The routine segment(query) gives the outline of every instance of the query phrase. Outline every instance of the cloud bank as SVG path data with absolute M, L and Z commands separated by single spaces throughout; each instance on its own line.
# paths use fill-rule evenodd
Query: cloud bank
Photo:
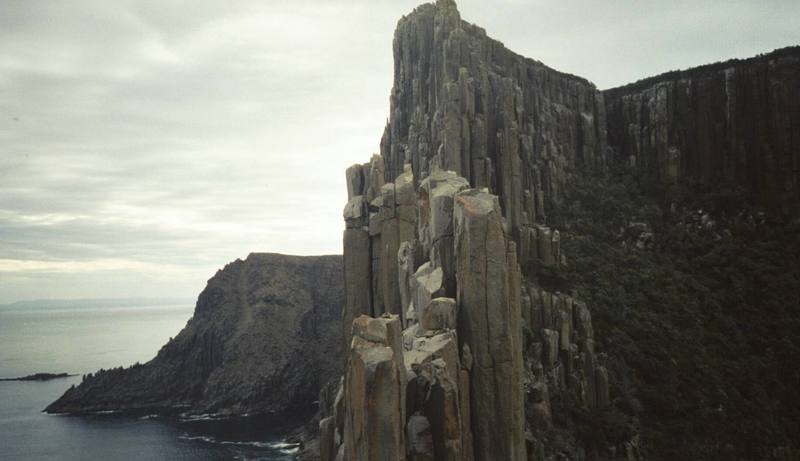
M 412 10 L 417 1 L 120 1 L 53 2 L 41 0 L 7 0 L 0 10 L 0 239 L 0 303 L 35 298 L 170 296 L 195 296 L 210 276 L 227 262 L 253 251 L 313 254 L 341 253 L 341 210 L 345 201 L 344 169 L 376 152 L 387 114 L 392 67 L 391 42 L 396 19 Z M 800 17 L 800 4 L 793 1 L 680 2 L 626 1 L 605 3 L 509 0 L 493 2 L 459 1 L 463 18 L 479 24 L 512 49 L 558 69 L 585 76 L 604 89 L 665 71 L 733 57 L 745 57 L 800 42 L 795 18 Z

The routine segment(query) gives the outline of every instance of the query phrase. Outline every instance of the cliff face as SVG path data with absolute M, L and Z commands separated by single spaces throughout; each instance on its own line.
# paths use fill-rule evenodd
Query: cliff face
M 345 372 L 335 397 L 321 398 L 320 449 L 322 460 L 408 460 L 641 459 L 642 453 L 661 459 L 715 459 L 723 454 L 752 460 L 769 451 L 776 460 L 791 456 L 795 410 L 777 411 L 777 400 L 794 402 L 785 385 L 775 386 L 781 397 L 772 397 L 759 380 L 747 378 L 756 369 L 771 376 L 796 353 L 797 335 L 753 334 L 775 327 L 771 321 L 752 317 L 763 308 L 794 325 L 795 319 L 776 300 L 792 294 L 797 282 L 789 269 L 800 260 L 796 244 L 786 240 L 798 223 L 770 222 L 746 204 L 751 201 L 797 211 L 799 55 L 797 47 L 745 61 L 736 61 L 668 74 L 602 93 L 580 77 L 563 74 L 507 50 L 478 27 L 462 22 L 453 0 L 422 5 L 399 21 L 394 41 L 395 73 L 389 120 L 377 156 L 347 169 L 348 202 L 345 207 L 343 344 L 346 352 Z M 674 185 L 669 208 L 647 194 Z M 741 423 L 744 413 L 761 421 L 757 430 Z M 764 287 L 775 287 L 774 298 L 755 295 Z M 753 276 L 752 267 L 762 267 L 774 277 Z M 757 234 L 776 239 L 751 244 Z M 765 351 L 780 351 L 765 362 Z M 724 258 L 746 253 L 743 261 Z
M 559 201 L 570 174 L 577 170 L 604 167 L 606 152 L 605 106 L 602 94 L 587 80 L 552 70 L 539 62 L 517 55 L 486 35 L 485 30 L 461 20 L 454 1 L 441 1 L 423 5 L 399 21 L 394 40 L 395 65 L 390 117 L 381 142 L 381 155 L 385 163 L 384 178 L 389 183 L 403 172 L 404 164 L 409 163 L 418 182 L 436 168 L 456 172 L 476 188 L 487 187 L 498 196 L 512 236 L 520 243 L 528 239 L 534 224 L 546 224 L 548 209 Z M 530 256 L 520 246 L 520 261 L 524 267 Z
M 348 358 L 337 398 L 330 402 L 320 423 L 322 460 L 525 460 L 558 453 L 586 456 L 579 442 L 553 416 L 553 405 L 565 400 L 578 413 L 609 406 L 608 375 L 596 350 L 588 306 L 571 296 L 543 286 L 531 275 L 543 271 L 556 280 L 562 263 L 559 232 L 547 226 L 547 214 L 558 205 L 571 176 L 583 170 L 602 170 L 605 163 L 605 127 L 603 96 L 586 80 L 560 73 L 508 51 L 477 27 L 463 22 L 452 0 L 421 6 L 399 22 L 394 42 L 395 80 L 391 101 L 391 116 L 381 144 L 381 155 L 347 170 L 348 203 L 345 207 L 344 256 L 345 300 L 342 331 Z M 556 433 L 559 441 L 544 443 Z M 565 410 L 560 421 L 572 419 Z
M 314 402 L 321 387 L 331 378 L 341 373 L 340 336 L 340 316 L 342 301 L 341 256 L 302 257 L 273 254 L 251 254 L 245 261 L 237 260 L 218 272 L 199 296 L 194 316 L 180 333 L 160 350 L 154 359 L 143 365 L 98 372 L 85 378 L 80 385 L 67 391 L 62 397 L 47 408 L 48 412 L 82 413 L 108 410 L 183 413 L 261 414 L 298 420 L 314 410 Z
M 717 188 L 734 186 L 746 190 L 760 202 L 775 207 L 797 202 L 800 197 L 800 64 L 800 47 L 791 47 L 746 60 L 735 60 L 666 74 L 603 92 L 608 120 L 608 143 L 622 161 L 637 169 L 646 181 L 668 185 L 680 183 L 704 182 Z

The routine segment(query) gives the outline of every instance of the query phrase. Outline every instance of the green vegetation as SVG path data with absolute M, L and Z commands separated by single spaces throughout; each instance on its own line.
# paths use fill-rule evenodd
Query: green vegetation
M 565 275 L 592 309 L 599 351 L 608 351 L 615 411 L 592 417 L 588 437 L 600 446 L 628 431 L 617 410 L 641 420 L 643 449 L 651 459 L 770 459 L 774 450 L 800 442 L 800 249 L 800 219 L 783 216 L 770 216 L 749 205 L 736 190 L 717 193 L 670 191 L 668 202 L 665 194 L 644 194 L 634 177 L 621 173 L 609 177 L 579 176 L 552 223 L 564 231 L 561 245 L 569 258 Z

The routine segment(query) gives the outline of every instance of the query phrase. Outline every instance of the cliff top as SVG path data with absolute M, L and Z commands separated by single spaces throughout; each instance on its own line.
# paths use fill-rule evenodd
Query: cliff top
M 759 54 L 755 56 L 747 58 L 734 58 L 724 61 L 699 66 L 686 69 L 669 71 L 661 74 L 644 78 L 632 83 L 603 90 L 604 93 L 611 94 L 619 92 L 623 92 L 640 90 L 661 81 L 695 77 L 699 75 L 717 71 L 736 66 L 746 66 L 761 62 L 782 58 L 793 58 L 800 59 L 800 45 L 795 45 L 777 49 L 767 53 Z
M 586 78 L 580 76 L 560 71 L 546 65 L 540 61 L 517 53 L 507 47 L 500 41 L 488 36 L 485 29 L 475 24 L 461 19 L 457 4 L 455 0 L 437 0 L 433 3 L 426 3 L 417 7 L 410 13 L 401 17 L 397 25 L 395 32 L 395 37 L 403 28 L 405 23 L 414 23 L 421 20 L 422 18 L 435 16 L 438 10 L 452 9 L 457 16 L 459 21 L 459 25 L 466 33 L 474 38 L 487 41 L 492 47 L 517 59 L 552 72 L 559 76 L 592 86 L 596 86 Z

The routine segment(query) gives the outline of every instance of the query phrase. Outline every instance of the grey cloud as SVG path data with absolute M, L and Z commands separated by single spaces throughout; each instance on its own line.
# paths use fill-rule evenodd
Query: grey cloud
M 341 211 L 345 198 L 343 169 L 377 151 L 385 120 L 392 77 L 392 33 L 397 20 L 416 6 L 417 0 L 282 1 L 81 1 L 7 0 L 0 15 L 0 231 L 0 303 L 24 298 L 158 295 L 194 296 L 218 267 L 253 250 L 305 254 L 341 252 Z M 497 1 L 462 0 L 458 3 L 464 19 L 478 23 L 511 48 L 558 69 L 585 76 L 605 88 L 667 70 L 736 56 L 743 57 L 800 41 L 794 19 L 800 15 L 800 5 L 792 1 L 684 2 Z

